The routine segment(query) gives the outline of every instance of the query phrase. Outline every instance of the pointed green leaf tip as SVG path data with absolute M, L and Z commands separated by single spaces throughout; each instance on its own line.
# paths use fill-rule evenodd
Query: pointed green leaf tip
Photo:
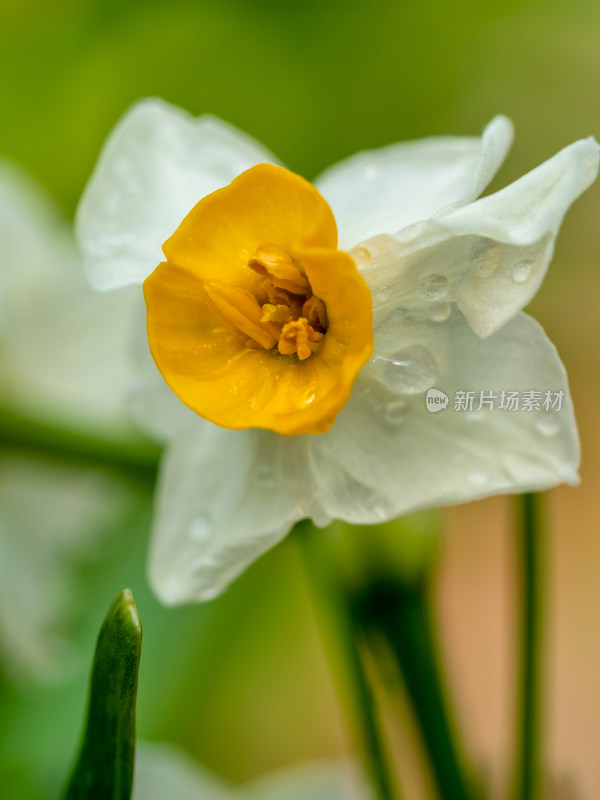
M 81 750 L 70 781 L 63 795 L 64 800 L 129 800 L 132 789 L 135 748 L 135 723 L 138 671 L 141 652 L 142 631 L 141 624 L 131 591 L 127 589 L 119 594 L 113 602 L 99 632 L 91 675 L 88 714 Z

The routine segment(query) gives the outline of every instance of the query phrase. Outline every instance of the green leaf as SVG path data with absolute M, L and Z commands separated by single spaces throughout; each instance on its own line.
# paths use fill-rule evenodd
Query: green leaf
M 91 675 L 88 714 L 81 750 L 69 783 L 63 795 L 64 800 L 129 800 L 132 790 L 135 747 L 135 720 L 137 687 L 142 635 L 141 622 L 130 590 L 126 589 L 119 594 L 113 602 L 99 632 Z

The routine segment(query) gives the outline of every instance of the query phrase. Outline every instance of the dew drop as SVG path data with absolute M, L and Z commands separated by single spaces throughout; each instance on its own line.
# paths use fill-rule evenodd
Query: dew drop
M 386 284 L 383 284 L 376 287 L 372 290 L 372 295 L 374 302 L 379 303 L 384 303 L 388 300 L 389 296 L 388 288 Z
M 312 404 L 314 402 L 316 395 L 316 387 L 312 386 L 308 386 L 305 391 L 302 398 L 302 401 L 305 406 Z
M 552 437 L 558 434 L 560 430 L 560 422 L 557 416 L 551 413 L 543 412 L 538 416 L 535 424 L 538 431 L 543 435 L 547 437 Z
M 448 280 L 444 275 L 438 274 L 431 274 L 424 279 L 420 284 L 417 290 L 418 294 L 424 299 L 428 301 L 436 301 L 445 297 L 448 292 Z
M 366 264 L 371 260 L 372 256 L 371 252 L 365 247 L 361 246 L 353 247 L 349 252 L 349 254 L 356 263 L 356 264 L 360 266 Z
M 410 325 L 422 322 L 426 317 L 422 310 L 414 308 L 399 307 L 391 311 L 391 319 L 396 323 L 402 324 L 403 326 Z
M 412 345 L 397 351 L 389 357 L 380 357 L 376 360 L 382 362 L 381 380 L 391 389 L 398 392 L 408 394 L 415 394 L 423 392 L 433 385 L 437 377 L 437 366 L 431 354 L 424 348 L 418 345 Z
M 575 485 L 579 482 L 579 477 L 576 470 L 571 467 L 567 466 L 562 466 L 558 468 L 558 474 L 561 481 L 567 483 L 571 485 Z
M 486 278 L 492 275 L 500 265 L 502 249 L 499 243 L 488 239 L 480 239 L 471 248 L 469 254 L 469 260 L 474 271 L 482 278 Z
M 364 170 L 364 177 L 368 180 L 373 180 L 380 175 L 380 168 L 372 164 L 368 164 Z
M 531 261 L 519 261 L 513 268 L 511 276 L 513 281 L 516 283 L 522 283 L 526 281 L 529 277 L 531 272 Z
M 385 421 L 392 426 L 396 426 L 402 424 L 406 418 L 409 410 L 409 404 L 403 400 L 396 400 L 388 403 L 384 406 L 383 415 Z
M 428 315 L 431 320 L 435 322 L 444 322 L 450 317 L 451 311 L 450 303 L 445 302 L 435 303 L 428 308 Z
M 269 489 L 274 487 L 276 482 L 275 479 L 275 474 L 272 468 L 266 465 L 260 465 L 257 470 L 257 476 L 258 480 L 263 487 L 264 488 Z
M 211 587 L 198 592 L 197 597 L 198 601 L 202 602 L 206 602 L 214 599 L 224 592 L 222 587 Z
M 370 515 L 375 519 L 381 522 L 389 520 L 392 515 L 389 509 L 381 502 L 376 501 L 373 505 L 370 506 L 369 511 Z
M 468 481 L 472 486 L 477 487 L 481 487 L 485 486 L 488 482 L 488 477 L 486 473 L 479 471 L 474 471 L 469 473 L 467 477 Z
M 189 535 L 192 540 L 196 542 L 203 542 L 207 541 L 210 535 L 211 529 L 209 518 L 205 515 L 196 515 L 191 521 L 189 527 Z

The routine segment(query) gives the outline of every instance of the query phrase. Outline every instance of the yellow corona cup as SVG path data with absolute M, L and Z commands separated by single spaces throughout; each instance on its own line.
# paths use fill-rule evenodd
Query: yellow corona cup
M 371 354 L 373 338 L 370 292 L 350 255 L 337 249 L 337 230 L 333 213 L 316 188 L 299 176 L 280 167 L 262 163 L 241 174 L 231 184 L 201 199 L 162 248 L 167 259 L 144 281 L 149 345 L 154 359 L 166 382 L 184 403 L 201 416 L 225 428 L 264 428 L 286 435 L 326 432 L 349 398 L 355 378 Z

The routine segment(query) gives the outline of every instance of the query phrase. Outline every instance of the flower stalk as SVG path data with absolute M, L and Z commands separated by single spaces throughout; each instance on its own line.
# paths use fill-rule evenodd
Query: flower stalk
M 406 583 L 393 578 L 374 580 L 354 599 L 357 617 L 368 633 L 383 636 L 402 676 L 429 758 L 431 768 L 441 800 L 468 800 L 479 796 L 464 763 L 463 750 L 459 743 L 447 695 L 429 603 L 429 589 L 428 572 L 413 580 Z
M 517 550 L 519 559 L 520 595 L 520 669 L 517 705 L 516 732 L 516 748 L 512 796 L 514 800 L 536 800 L 540 797 L 542 768 L 541 759 L 541 721 L 543 688 L 542 659 L 544 631 L 544 571 L 545 561 L 542 532 L 542 499 L 540 494 L 529 493 L 518 497 L 519 524 L 517 530 Z
M 296 526 L 296 540 L 300 547 L 313 593 L 318 601 L 326 641 L 340 673 L 340 681 L 344 683 L 350 707 L 350 712 L 365 769 L 370 779 L 376 800 L 401 800 L 388 765 L 388 759 L 380 733 L 372 691 L 369 685 L 357 645 L 357 634 L 348 603 L 340 584 L 328 545 L 326 533 L 315 528 L 310 521 L 306 520 Z

